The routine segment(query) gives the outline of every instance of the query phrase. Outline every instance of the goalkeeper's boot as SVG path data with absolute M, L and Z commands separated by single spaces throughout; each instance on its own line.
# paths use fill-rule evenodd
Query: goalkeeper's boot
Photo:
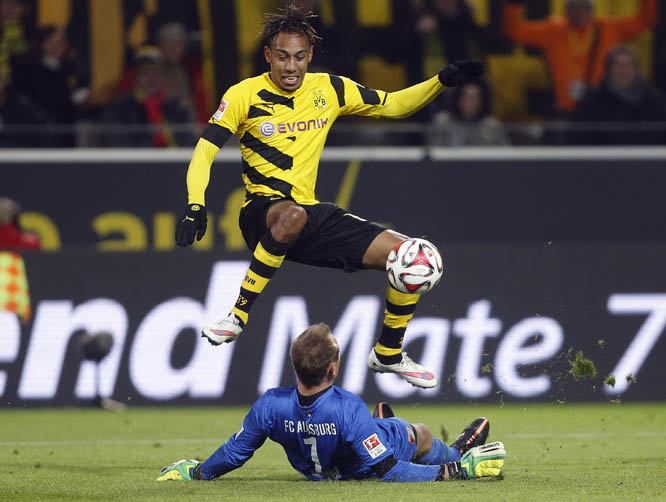
M 507 455 L 502 442 L 494 442 L 485 445 L 472 448 L 463 456 L 459 462 L 464 479 L 470 479 L 489 476 L 498 476 L 500 473 Z
M 381 373 L 394 373 L 403 378 L 412 385 L 422 388 L 431 388 L 437 386 L 437 378 L 424 367 L 418 364 L 408 357 L 406 352 L 402 352 L 402 359 L 399 363 L 391 364 L 384 364 L 380 362 L 373 347 L 368 357 L 368 365 L 371 370 Z
M 375 408 L 372 414 L 373 418 L 390 418 L 395 416 L 395 415 L 389 404 L 385 402 L 379 402 Z
M 229 343 L 235 341 L 242 332 L 243 330 L 243 324 L 239 318 L 232 312 L 229 315 L 220 321 L 206 326 L 202 329 L 201 336 L 206 338 L 212 345 L 219 345 L 223 343 Z
M 177 462 L 175 462 L 166 467 L 161 470 L 159 475 L 155 481 L 181 480 L 186 481 L 204 479 L 199 472 L 200 462 L 196 460 L 186 460 L 184 459 Z
M 489 434 L 489 423 L 488 419 L 484 417 L 480 417 L 472 422 L 469 426 L 465 428 L 455 441 L 451 445 L 451 447 L 458 449 L 463 456 L 471 448 L 485 444 L 486 441 Z

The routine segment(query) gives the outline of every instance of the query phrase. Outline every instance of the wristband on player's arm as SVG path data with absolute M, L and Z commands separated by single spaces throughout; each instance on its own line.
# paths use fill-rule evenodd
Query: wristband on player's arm
M 191 476 L 192 480 L 206 480 L 201 472 L 201 467 L 202 463 L 198 463 L 195 468 L 193 468 L 191 472 Z
M 460 461 L 456 461 L 445 464 L 440 464 L 440 471 L 435 481 L 462 480 L 467 479 L 461 467 Z
M 396 458 L 392 455 L 389 455 L 381 461 L 376 464 L 372 465 L 371 467 L 373 471 L 377 476 L 380 480 L 386 474 L 398 463 Z
M 187 204 L 183 218 L 177 223 L 175 237 L 177 245 L 184 247 L 190 245 L 194 242 L 195 236 L 198 241 L 202 239 L 206 231 L 207 225 L 207 212 L 205 206 L 198 204 Z

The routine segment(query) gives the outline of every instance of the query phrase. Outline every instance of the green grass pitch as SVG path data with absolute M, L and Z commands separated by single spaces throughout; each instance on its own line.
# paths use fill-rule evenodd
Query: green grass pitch
M 388 484 L 374 480 L 357 482 L 309 482 L 291 469 L 280 447 L 268 441 L 244 467 L 212 482 L 154 482 L 161 467 L 181 458 L 205 458 L 238 428 L 247 408 L 139 408 L 117 413 L 93 409 L 38 410 L 0 410 L 0 500 L 41 501 L 61 500 L 76 501 L 125 500 L 138 501 L 255 501 L 289 500 L 326 501 L 499 500 L 513 501 L 586 500 L 666 500 L 666 403 L 634 404 L 596 404 L 420 406 L 416 405 L 395 406 L 395 412 L 413 422 L 423 422 L 438 432 L 443 424 L 453 437 L 476 416 L 487 416 L 491 422 L 490 440 L 502 440 L 509 455 L 502 480 L 484 479 L 465 482 Z

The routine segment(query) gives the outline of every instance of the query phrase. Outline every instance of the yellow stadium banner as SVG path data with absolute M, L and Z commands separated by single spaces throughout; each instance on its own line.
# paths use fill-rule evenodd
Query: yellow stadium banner
M 31 310 L 27 277 L 24 262 L 22 257 L 16 253 L 8 251 L 0 251 L 0 311 L 8 311 L 16 313 L 22 322 L 29 322 L 31 315 Z

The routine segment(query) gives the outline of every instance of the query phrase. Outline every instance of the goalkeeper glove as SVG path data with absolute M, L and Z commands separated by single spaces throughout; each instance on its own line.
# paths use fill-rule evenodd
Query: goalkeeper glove
M 494 442 L 492 443 L 472 448 L 463 455 L 460 461 L 452 462 L 442 465 L 437 481 L 446 479 L 452 480 L 464 480 L 488 476 L 498 476 L 504 464 L 504 459 L 507 455 L 501 442 Z M 444 475 L 444 468 L 446 466 L 447 476 Z
M 488 476 L 498 476 L 502 468 L 507 455 L 502 442 L 494 442 L 488 444 L 472 448 L 460 460 L 461 469 L 464 474 L 466 479 Z
M 206 232 L 207 222 L 207 214 L 206 209 L 203 205 L 195 204 L 189 204 L 181 221 L 177 224 L 175 237 L 177 245 L 185 247 L 192 244 L 196 235 L 197 241 L 201 240 Z
M 205 479 L 201 475 L 200 470 L 201 462 L 194 460 L 186 460 L 185 459 L 175 462 L 166 467 L 161 470 L 159 475 L 155 481 L 181 480 L 186 481 Z
M 470 59 L 457 61 L 452 64 L 447 65 L 443 70 L 439 72 L 438 77 L 441 83 L 445 86 L 450 87 L 462 84 L 481 75 L 484 71 L 484 65 L 481 61 Z

